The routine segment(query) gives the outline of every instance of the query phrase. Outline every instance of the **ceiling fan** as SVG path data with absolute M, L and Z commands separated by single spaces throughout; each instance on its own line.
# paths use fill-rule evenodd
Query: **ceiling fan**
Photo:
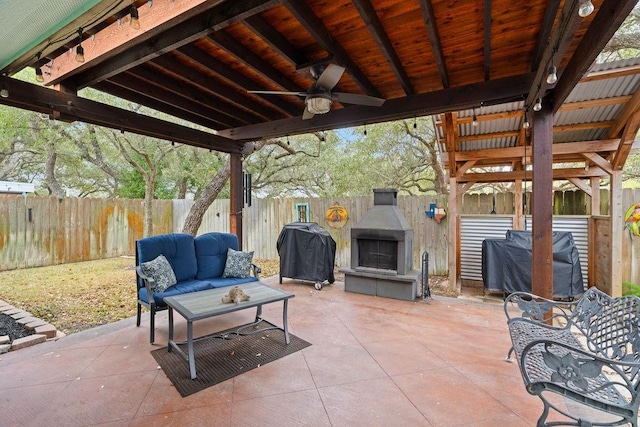
M 305 108 L 302 119 L 310 119 L 317 114 L 324 114 L 330 111 L 331 107 L 333 101 L 344 103 L 368 106 L 381 106 L 385 100 L 380 98 L 370 96 L 340 92 L 333 92 L 331 91 L 339 81 L 345 71 L 344 67 L 334 64 L 330 64 L 325 67 L 321 65 L 314 65 L 310 69 L 314 82 L 309 89 L 305 92 L 269 91 L 248 91 L 249 93 L 264 94 L 293 95 L 305 98 Z

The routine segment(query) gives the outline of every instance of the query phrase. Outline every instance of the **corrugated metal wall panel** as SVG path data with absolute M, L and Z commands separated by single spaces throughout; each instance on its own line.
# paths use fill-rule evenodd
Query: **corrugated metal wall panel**
M 507 231 L 513 228 L 513 217 L 497 215 L 471 216 L 463 215 L 460 218 L 460 255 L 461 275 L 462 279 L 482 281 L 482 240 L 487 239 L 503 239 Z M 586 285 L 588 278 L 588 216 L 553 216 L 553 231 L 571 232 L 579 252 L 582 274 Z M 531 217 L 526 217 L 527 230 L 531 230 L 532 226 Z
M 506 231 L 513 228 L 513 216 L 509 215 L 490 215 L 476 216 L 460 215 L 460 254 L 461 276 L 462 279 L 482 281 L 482 243 L 484 239 L 500 239 L 505 238 Z
M 589 239 L 588 220 L 588 216 L 554 216 L 552 220 L 553 228 L 554 231 L 571 232 L 573 236 L 574 242 L 579 252 L 581 270 L 585 287 L 588 282 L 588 245 Z M 527 229 L 531 231 L 532 223 L 532 217 L 526 217 Z

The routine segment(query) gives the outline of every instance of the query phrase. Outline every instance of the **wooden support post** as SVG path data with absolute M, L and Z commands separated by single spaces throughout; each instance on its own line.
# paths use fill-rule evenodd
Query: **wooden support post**
M 458 205 L 459 207 L 457 194 L 458 192 L 458 185 L 455 177 L 451 177 L 449 181 L 449 192 L 448 207 L 449 211 L 448 218 L 448 257 L 449 279 L 449 289 L 456 292 L 456 295 L 459 295 L 461 291 L 461 285 L 459 279 L 457 259 L 459 255 L 458 244 L 459 246 L 458 229 L 458 220 L 459 218 Z
M 552 224 L 553 171 L 552 166 L 553 124 L 553 103 L 548 96 L 544 101 L 542 110 L 534 113 L 533 127 L 532 154 L 533 173 L 532 212 L 532 292 L 543 297 L 553 299 Z
M 524 226 L 525 220 L 523 209 L 523 181 L 520 179 L 516 179 L 514 185 L 514 213 L 513 230 L 524 230 Z
M 623 234 L 624 214 L 622 204 L 622 170 L 617 170 L 612 173 L 610 181 L 610 236 L 611 241 L 610 254 L 610 288 L 608 292 L 610 296 L 617 297 L 622 295 L 622 254 Z
M 242 163 L 242 154 L 232 153 L 230 156 L 230 232 L 237 235 L 239 243 L 239 248 L 241 251 L 243 244 L 243 235 L 242 231 L 243 225 L 242 221 L 243 201 L 243 186 Z

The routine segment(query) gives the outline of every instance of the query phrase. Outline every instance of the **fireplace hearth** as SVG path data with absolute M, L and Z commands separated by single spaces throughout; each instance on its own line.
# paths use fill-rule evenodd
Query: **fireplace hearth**
M 397 189 L 374 189 L 374 206 L 351 230 L 351 259 L 350 268 L 343 268 L 339 270 L 345 274 L 345 291 L 360 293 L 406 300 L 414 300 L 417 295 L 417 282 L 420 272 L 413 269 L 413 231 L 397 206 Z

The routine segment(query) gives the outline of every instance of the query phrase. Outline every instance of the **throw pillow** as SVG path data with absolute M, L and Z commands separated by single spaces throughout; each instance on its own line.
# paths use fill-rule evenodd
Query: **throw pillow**
M 226 277 L 245 278 L 250 277 L 250 272 L 254 251 L 248 252 L 237 251 L 229 248 L 227 253 L 227 257 L 224 271 L 222 277 Z
M 170 264 L 164 255 L 160 255 L 153 260 L 141 264 L 141 268 L 144 274 L 151 278 L 155 281 L 156 285 L 154 289 L 155 292 L 163 292 L 168 288 L 176 284 L 177 282 L 174 272 Z

